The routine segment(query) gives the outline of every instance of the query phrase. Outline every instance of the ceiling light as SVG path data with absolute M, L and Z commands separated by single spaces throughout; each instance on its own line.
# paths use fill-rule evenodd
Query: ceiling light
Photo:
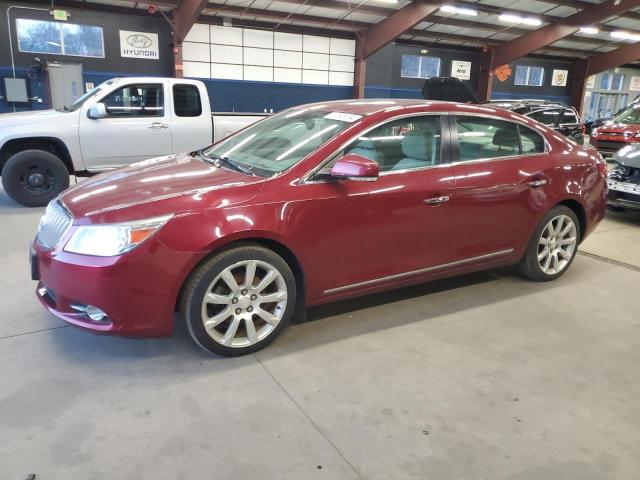
M 381 3 L 396 4 L 398 3 L 398 0 L 376 0 Z
M 469 8 L 457 7 L 449 5 L 445 5 L 440 7 L 440 11 L 446 13 L 466 15 L 471 16 L 477 16 L 478 14 L 477 10 Z
M 599 29 L 595 27 L 592 27 L 588 26 L 586 27 L 581 27 L 579 31 L 581 33 L 593 35 L 599 33 Z
M 509 14 L 501 14 L 498 18 L 502 21 L 510 23 L 523 24 L 534 26 L 539 26 L 542 24 L 541 20 L 536 18 L 530 17 L 521 17 L 517 15 Z
M 640 41 L 640 35 L 628 32 L 622 31 L 613 31 L 610 35 L 615 38 L 625 40 Z

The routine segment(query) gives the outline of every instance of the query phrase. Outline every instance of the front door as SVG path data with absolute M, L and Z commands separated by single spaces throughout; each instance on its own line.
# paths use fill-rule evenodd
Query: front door
M 118 167 L 146 159 L 173 153 L 170 113 L 166 107 L 164 98 L 168 98 L 165 83 L 148 82 L 144 83 L 125 84 L 97 100 L 105 104 L 108 117 L 99 119 L 89 119 L 86 114 L 80 116 L 80 142 L 84 161 L 90 170 L 101 170 Z
M 82 64 L 71 64 L 55 62 L 47 62 L 47 68 L 51 100 L 51 107 L 55 109 L 62 109 L 69 106 L 75 102 L 78 98 L 84 94 L 82 71 Z
M 351 152 L 379 162 L 381 173 L 377 180 L 369 182 L 346 180 L 337 181 L 326 177 L 334 161 L 330 163 L 307 183 L 300 187 L 308 190 L 317 208 L 315 212 L 323 234 L 318 240 L 318 282 L 320 293 L 326 295 L 346 293 L 371 288 L 420 275 L 424 270 L 446 264 L 451 258 L 451 243 L 450 230 L 452 218 L 450 200 L 453 193 L 453 184 L 449 159 L 448 140 L 442 141 L 440 115 L 431 115 L 391 121 L 361 136 L 335 158 Z
M 540 134 L 525 126 L 495 118 L 471 116 L 457 116 L 452 118 L 453 170 L 455 181 L 455 194 L 452 203 L 454 213 L 453 236 L 455 240 L 455 260 L 474 258 L 489 259 L 511 254 L 526 245 L 539 218 L 549 207 L 544 191 L 549 180 L 548 174 L 555 167 L 552 158 L 546 151 L 546 143 Z

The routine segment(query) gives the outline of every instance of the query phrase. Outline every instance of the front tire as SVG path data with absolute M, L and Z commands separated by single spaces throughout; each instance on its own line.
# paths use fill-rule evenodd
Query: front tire
M 294 312 L 296 301 L 296 284 L 292 271 L 286 262 L 271 250 L 257 246 L 242 246 L 225 251 L 208 260 L 198 267 L 186 282 L 180 304 L 180 312 L 187 325 L 191 337 L 202 348 L 210 352 L 225 356 L 239 356 L 256 352 L 271 343 L 290 322 Z
M 69 187 L 69 172 L 60 158 L 53 154 L 43 150 L 32 149 L 19 152 L 12 155 L 7 161 L 2 170 L 2 184 L 9 197 L 20 204 L 29 207 L 36 207 L 45 206 L 62 191 Z
M 520 272 L 526 277 L 535 281 L 549 281 L 554 280 L 566 272 L 575 258 L 581 233 L 578 218 L 572 210 L 564 206 L 556 206 L 544 216 L 536 230 L 519 265 Z

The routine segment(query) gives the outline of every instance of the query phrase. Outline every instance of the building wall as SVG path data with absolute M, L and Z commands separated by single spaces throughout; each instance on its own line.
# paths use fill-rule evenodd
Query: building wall
M 142 9 L 139 14 L 125 14 L 81 8 L 65 8 L 70 14 L 67 23 L 101 26 L 103 31 L 105 58 L 97 58 L 20 52 L 18 46 L 15 19 L 20 18 L 53 21 L 44 4 L 14 3 L 9 4 L 4 2 L 0 5 L 0 78 L 13 76 L 9 46 L 9 34 L 7 30 L 7 10 L 11 5 L 43 9 L 46 11 L 38 11 L 16 8 L 10 10 L 11 33 L 16 73 L 16 77 L 27 78 L 26 70 L 36 57 L 42 61 L 43 67 L 48 60 L 64 63 L 83 63 L 83 80 L 97 85 L 103 81 L 116 76 L 173 76 L 173 57 L 170 46 L 171 40 L 170 29 L 165 20 L 148 14 Z M 158 34 L 160 51 L 159 59 L 123 58 L 120 54 L 119 30 L 125 30 Z M 25 110 L 49 108 L 49 90 L 47 74 L 44 70 L 33 80 L 28 79 L 28 92 L 30 97 L 36 96 L 43 99 L 43 103 L 16 104 L 16 110 Z M 13 105 L 4 100 L 4 84 L 0 81 L 0 112 L 13 111 Z
M 623 108 L 640 94 L 640 69 L 621 67 L 610 71 L 600 73 L 588 79 L 585 94 L 582 105 L 583 116 L 587 121 L 603 117 L 608 117 Z M 602 88 L 602 77 L 607 74 L 615 74 L 623 75 L 622 89 L 618 90 L 613 90 Z M 634 76 L 637 80 L 633 80 Z

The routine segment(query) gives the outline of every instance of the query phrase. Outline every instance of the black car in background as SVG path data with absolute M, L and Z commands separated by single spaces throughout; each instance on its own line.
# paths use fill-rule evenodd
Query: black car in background
M 640 211 L 640 144 L 633 144 L 624 147 L 614 154 L 612 158 L 616 165 L 610 170 L 608 178 L 608 185 L 609 189 L 608 198 L 608 205 L 616 209 L 625 210 L 633 210 Z
M 490 101 L 488 105 L 509 110 L 529 117 L 550 127 L 582 145 L 584 141 L 584 125 L 581 123 L 579 115 L 575 108 L 565 105 L 565 104 L 534 99 L 498 100 Z

